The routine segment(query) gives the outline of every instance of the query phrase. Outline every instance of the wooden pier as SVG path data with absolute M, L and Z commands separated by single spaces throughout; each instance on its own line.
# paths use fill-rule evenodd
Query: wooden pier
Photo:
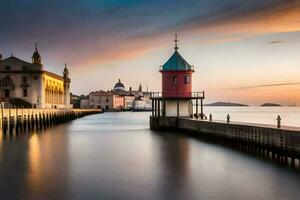
M 81 117 L 92 114 L 100 113 L 102 111 L 99 109 L 37 109 L 7 108 L 1 108 L 0 119 L 0 129 L 3 134 L 7 134 L 20 133 L 27 131 L 36 130 L 41 130 L 62 123 Z
M 185 132 L 201 138 L 207 139 L 214 142 L 229 144 L 231 146 L 250 153 L 255 153 L 279 162 L 285 165 L 289 165 L 293 168 L 300 168 L 300 128 L 283 126 L 279 128 L 277 126 L 269 125 L 245 123 L 201 120 L 189 118 L 165 117 L 152 116 L 150 119 L 150 127 L 154 130 L 167 130 Z

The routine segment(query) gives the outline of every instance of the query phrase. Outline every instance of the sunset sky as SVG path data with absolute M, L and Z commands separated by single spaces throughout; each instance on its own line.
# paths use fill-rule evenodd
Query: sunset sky
M 43 0 L 0 0 L 1 5 L 0 16 L 1 21 L 0 36 L 0 52 L 5 59 L 12 53 L 19 58 L 30 61 L 34 48 L 34 43 L 38 41 L 38 47 L 46 69 L 58 73 L 62 73 L 64 62 L 68 63 L 72 80 L 72 91 L 76 94 L 87 94 L 91 91 L 112 89 L 115 82 L 120 78 L 127 88 L 131 86 L 136 89 L 140 83 L 145 89 L 148 84 L 150 90 L 161 91 L 161 76 L 158 71 L 160 66 L 173 54 L 173 41 L 175 32 L 179 35 L 179 52 L 196 70 L 193 77 L 193 87 L 195 91 L 205 90 L 207 95 L 206 102 L 221 101 L 230 101 L 258 105 L 265 102 L 273 102 L 287 105 L 300 104 L 300 0 L 166 0 L 154 0 L 150 1 L 134 0 L 63 0 Z

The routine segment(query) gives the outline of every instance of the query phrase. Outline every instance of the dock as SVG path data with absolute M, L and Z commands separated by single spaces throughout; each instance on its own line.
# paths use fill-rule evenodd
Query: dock
M 34 109 L 12 108 L 1 108 L 0 119 L 0 130 L 2 134 L 16 134 L 28 131 L 37 130 L 41 130 L 66 122 L 88 115 L 100 113 L 103 111 L 100 109 Z
M 300 128 L 296 127 L 281 126 L 279 129 L 277 126 L 270 125 L 245 123 L 221 121 L 211 121 L 192 118 L 181 117 L 151 116 L 150 119 L 150 129 L 158 131 L 177 131 L 191 134 L 194 136 L 202 138 L 206 138 L 214 142 L 219 142 L 228 144 L 242 150 L 252 153 L 259 154 L 261 155 L 277 161 L 285 165 L 289 165 L 294 168 L 296 167 L 300 167 Z

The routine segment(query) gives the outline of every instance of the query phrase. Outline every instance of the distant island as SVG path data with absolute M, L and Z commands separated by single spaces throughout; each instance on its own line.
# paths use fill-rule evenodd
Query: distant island
M 206 104 L 203 106 L 250 106 L 248 105 L 238 103 L 224 102 L 214 102 L 216 103 Z
M 277 107 L 282 106 L 282 105 L 274 103 L 265 103 L 259 106 L 266 107 Z

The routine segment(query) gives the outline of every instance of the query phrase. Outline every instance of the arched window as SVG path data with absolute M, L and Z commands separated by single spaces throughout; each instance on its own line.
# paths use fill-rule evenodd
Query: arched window
M 177 83 L 177 76 L 173 76 L 172 79 L 172 83 L 175 84 Z
M 185 84 L 189 84 L 190 82 L 190 76 L 189 75 L 185 75 L 184 78 L 184 82 Z
M 13 87 L 13 83 L 11 78 L 8 76 L 7 76 L 3 78 L 2 82 L 2 86 L 5 87 Z

